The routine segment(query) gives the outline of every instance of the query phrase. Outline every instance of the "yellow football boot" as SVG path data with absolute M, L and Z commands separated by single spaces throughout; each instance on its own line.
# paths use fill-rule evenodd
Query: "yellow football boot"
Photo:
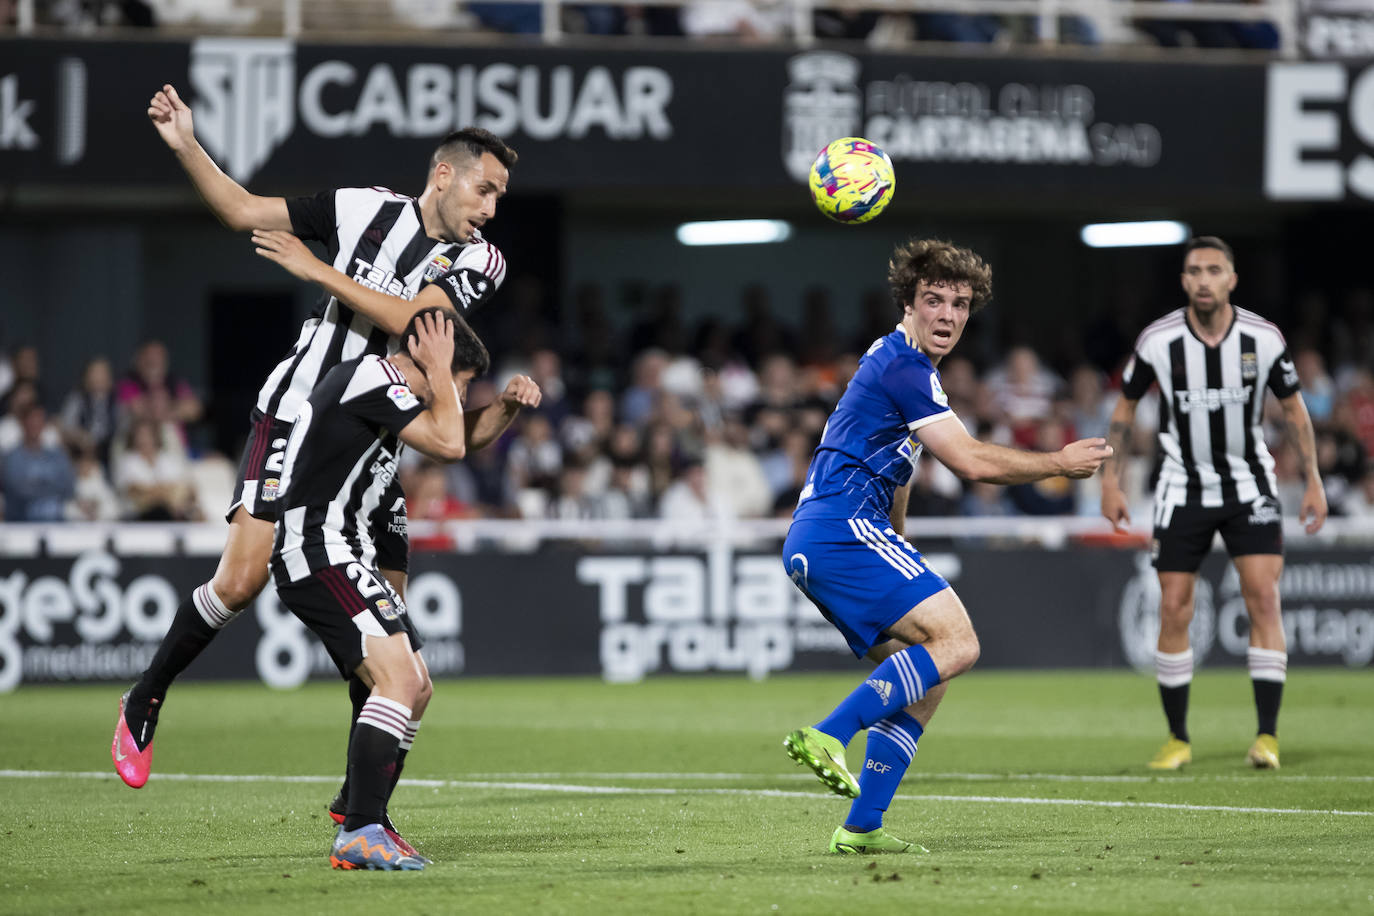
M 1255 768 L 1264 769 L 1276 769 L 1280 768 L 1278 742 L 1276 736 L 1268 734 L 1259 734 L 1247 753 L 1247 762 Z
M 1159 770 L 1177 770 L 1192 760 L 1191 747 L 1188 742 L 1182 741 L 1171 735 L 1169 739 L 1148 763 L 1149 768 Z

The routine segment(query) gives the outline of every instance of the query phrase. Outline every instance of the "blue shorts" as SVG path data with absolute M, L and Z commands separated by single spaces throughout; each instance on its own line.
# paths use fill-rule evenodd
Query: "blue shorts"
M 888 639 L 886 629 L 927 598 L 949 587 L 949 583 L 927 565 L 924 557 L 888 525 L 863 519 L 811 519 L 792 522 L 783 549 L 784 566 L 793 582 L 843 635 L 856 656 L 863 657 L 871 647 Z

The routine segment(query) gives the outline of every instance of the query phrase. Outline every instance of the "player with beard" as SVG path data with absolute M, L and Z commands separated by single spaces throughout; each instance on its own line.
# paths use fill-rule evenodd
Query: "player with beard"
M 1309 534 L 1321 529 L 1327 513 L 1312 424 L 1299 390 L 1298 374 L 1280 329 L 1255 313 L 1230 303 L 1238 281 L 1231 247 L 1219 237 L 1203 236 L 1188 241 L 1180 280 L 1189 303 L 1152 323 L 1141 333 L 1123 375 L 1122 391 L 1109 422 L 1108 442 L 1123 456 L 1139 400 L 1157 383 L 1160 399 L 1158 480 L 1155 486 L 1152 555 L 1161 589 L 1160 624 L 1156 655 L 1156 675 L 1170 736 L 1148 765 L 1152 769 L 1175 770 L 1193 759 L 1187 717 L 1194 660 L 1189 638 L 1198 568 L 1219 532 L 1237 571 L 1250 625 L 1247 661 L 1258 718 L 1257 735 L 1246 758 L 1256 768 L 1279 768 L 1277 721 L 1286 675 L 1287 659 L 1279 586 L 1283 563 L 1283 531 L 1273 460 L 1266 446 L 1262 424 L 1266 388 L 1278 398 L 1284 424 L 1307 480 L 1299 515 Z M 1122 491 L 1120 460 L 1113 458 L 1103 468 L 1101 512 L 1119 531 L 1130 523 L 1128 496 Z

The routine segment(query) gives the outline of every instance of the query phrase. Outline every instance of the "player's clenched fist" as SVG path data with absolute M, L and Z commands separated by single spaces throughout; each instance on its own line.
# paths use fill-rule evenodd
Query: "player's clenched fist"
M 542 399 L 542 393 L 539 387 L 528 375 L 517 375 L 509 381 L 502 395 L 502 400 L 508 404 L 520 407 L 537 407 Z
M 1060 450 L 1063 476 L 1080 479 L 1092 476 L 1105 461 L 1112 456 L 1113 450 L 1103 438 L 1088 438 L 1069 443 Z
M 175 88 L 169 84 L 165 84 L 153 97 L 149 102 L 148 115 L 166 144 L 176 152 L 194 140 L 193 120 L 191 110 L 180 98 Z

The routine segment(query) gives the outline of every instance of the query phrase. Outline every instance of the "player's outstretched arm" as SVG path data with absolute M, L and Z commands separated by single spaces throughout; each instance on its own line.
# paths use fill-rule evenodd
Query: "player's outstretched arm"
M 1128 450 L 1129 439 L 1138 403 L 1123 396 L 1118 399 L 1109 421 L 1107 443 L 1112 450 L 1112 456 L 1105 461 L 1102 468 L 1101 495 L 1101 513 L 1113 526 L 1116 531 L 1123 531 L 1130 523 L 1129 500 L 1121 486 L 1122 473 Z
M 258 227 L 287 230 L 292 229 L 285 198 L 253 195 L 222 171 L 198 142 L 194 134 L 192 111 L 180 98 L 175 88 L 165 83 L 150 100 L 147 114 L 159 134 L 174 153 L 196 189 L 209 208 L 224 225 L 237 231 L 245 231 Z
M 1283 420 L 1290 443 L 1296 449 L 1306 482 L 1298 519 L 1304 524 L 1307 533 L 1314 534 L 1324 525 L 1328 512 L 1328 507 L 1318 463 L 1313 425 L 1300 392 L 1279 401 L 1282 410 Z
M 524 407 L 537 408 L 542 398 L 542 393 L 537 384 L 528 376 L 518 375 L 511 379 L 500 397 L 491 403 L 475 410 L 468 411 L 465 418 L 467 431 L 466 445 L 469 450 L 478 450 L 492 444 L 509 426 Z
M 463 410 L 450 370 L 453 354 L 454 325 L 450 320 L 430 313 L 416 322 L 416 337 L 407 339 L 409 356 L 419 365 L 423 366 L 426 380 L 431 390 L 430 404 L 399 432 L 399 437 L 405 444 L 438 461 L 449 462 L 461 459 L 466 451 L 466 437 Z
M 297 278 L 317 285 L 346 305 L 359 312 L 390 335 L 397 336 L 402 332 L 415 312 L 428 307 L 451 307 L 448 298 L 439 287 L 432 285 L 423 287 L 413 301 L 387 294 L 364 286 L 318 258 L 302 241 L 289 231 L 262 229 L 253 229 L 252 241 L 258 254 L 280 265 Z
M 1111 453 L 1104 439 L 1094 438 L 1075 441 L 1054 452 L 1034 452 L 1008 448 L 981 441 L 969 435 L 959 420 L 952 416 L 917 429 L 916 434 L 925 448 L 959 476 L 967 480 L 1005 485 L 1027 483 L 1055 476 L 1082 478 L 1090 477 Z

